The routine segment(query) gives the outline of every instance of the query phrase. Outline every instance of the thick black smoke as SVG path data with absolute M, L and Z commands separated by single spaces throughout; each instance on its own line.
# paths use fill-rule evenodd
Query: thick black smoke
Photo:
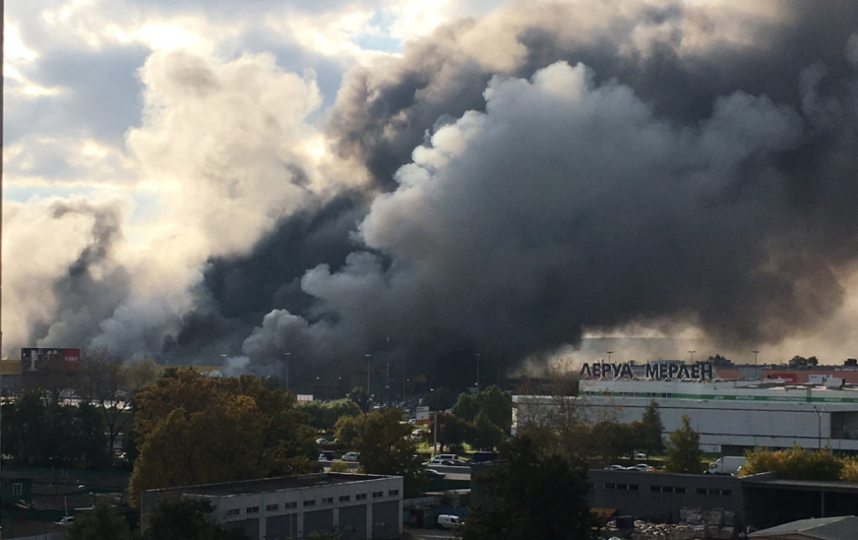
M 385 336 L 394 336 L 396 356 L 422 363 L 479 352 L 508 364 L 579 339 L 585 329 L 610 329 L 642 321 L 698 325 L 719 345 L 747 347 L 774 342 L 812 328 L 837 310 L 844 299 L 839 277 L 856 259 L 856 187 L 854 30 L 858 27 L 858 6 L 842 3 L 809 6 L 801 1 L 768 4 L 777 14 L 743 15 L 723 3 L 712 8 L 626 2 L 627 10 L 589 21 L 581 34 L 561 29 L 579 15 L 574 6 L 552 6 L 496 15 L 515 29 L 518 50 L 511 59 L 483 58 L 492 51 L 466 45 L 475 33 L 492 34 L 480 21 L 460 23 L 408 48 L 401 60 L 379 68 L 356 70 L 341 91 L 329 125 L 343 155 L 361 159 L 382 182 L 398 169 L 396 191 L 378 198 L 361 228 L 367 249 L 387 255 L 389 265 L 370 252 L 354 252 L 343 269 L 315 268 L 303 278 L 303 288 L 317 299 L 311 312 L 273 311 L 245 344 L 245 353 L 267 359 L 291 349 L 327 362 L 381 346 Z
M 356 248 L 351 236 L 367 210 L 365 195 L 357 192 L 344 192 L 325 202 L 315 205 L 282 219 L 271 232 L 258 242 L 248 256 L 214 257 L 207 262 L 202 283 L 194 290 L 195 308 L 183 318 L 181 329 L 175 337 L 168 336 L 161 351 L 162 358 L 168 362 L 182 363 L 207 359 L 216 363 L 222 353 L 231 356 L 239 354 L 244 340 L 269 312 L 276 309 L 285 309 L 295 313 L 305 313 L 312 305 L 314 299 L 301 288 L 301 278 L 307 269 L 323 263 L 337 269 L 344 264 L 346 256 Z
M 331 202 L 286 218 L 246 256 L 211 258 L 180 332 L 165 341 L 162 356 L 175 361 L 241 352 L 259 364 L 275 362 L 286 352 L 310 365 L 355 364 L 368 354 L 449 376 L 477 352 L 488 362 L 505 367 L 577 341 L 586 330 L 614 329 L 641 322 L 702 329 L 715 343 L 748 348 L 810 331 L 840 309 L 845 293 L 841 284 L 858 259 L 858 156 L 858 4 L 844 1 L 813 3 L 797 0 L 758 2 L 751 8 L 728 1 L 695 4 L 622 0 L 610 3 L 572 2 L 502 9 L 482 20 L 457 22 L 407 46 L 403 55 L 380 65 L 356 68 L 347 76 L 325 126 L 340 156 L 361 162 L 374 178 L 379 194 L 369 205 L 365 194 L 346 193 Z

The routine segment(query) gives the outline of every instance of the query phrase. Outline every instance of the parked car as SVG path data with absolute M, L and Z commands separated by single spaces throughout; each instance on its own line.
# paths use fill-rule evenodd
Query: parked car
M 656 469 L 652 466 L 648 464 L 643 463 L 641 464 L 637 464 L 633 466 L 627 468 L 627 470 L 633 471 L 635 470 L 644 472 L 648 472 Z
M 458 455 L 454 453 L 442 453 L 434 456 L 434 458 L 445 459 L 453 460 L 460 459 Z
M 465 467 L 469 465 L 467 461 L 459 459 L 449 459 L 444 461 L 448 462 L 447 463 L 447 466 Z
M 452 529 L 457 528 L 462 525 L 462 521 L 460 517 L 455 515 L 449 515 L 443 514 L 438 516 L 437 523 L 442 527 L 448 529 Z
M 438 458 L 434 458 L 430 460 L 425 462 L 424 461 L 422 465 L 426 467 L 435 466 L 446 466 L 449 464 L 449 460 Z
M 359 461 L 359 453 L 354 451 L 350 452 L 348 452 L 341 457 L 342 461 L 355 462 Z
M 55 522 L 54 523 L 58 525 L 71 525 L 74 521 L 74 516 L 66 516 Z
M 323 438 L 319 438 L 315 441 L 317 445 L 321 445 L 328 444 L 329 441 L 327 439 Z
M 648 457 L 648 455 L 644 453 L 638 452 L 634 452 L 633 454 L 633 458 L 636 459 L 647 459 Z
M 334 457 L 334 455 L 333 451 L 322 451 L 317 459 L 317 461 L 333 461 Z
M 445 474 L 440 472 L 433 469 L 425 469 L 425 473 L 427 478 L 430 479 L 443 479 L 445 476 Z
M 624 471 L 628 469 L 624 466 L 618 464 L 614 464 L 609 466 L 605 467 L 605 470 Z

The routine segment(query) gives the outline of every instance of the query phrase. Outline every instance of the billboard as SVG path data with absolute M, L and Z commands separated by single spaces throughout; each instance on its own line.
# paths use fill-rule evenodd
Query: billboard
M 61 370 L 68 372 L 78 372 L 80 363 L 80 349 L 76 348 L 21 348 L 21 370 L 23 375 L 36 373 L 44 369 L 48 366 L 57 367 Z

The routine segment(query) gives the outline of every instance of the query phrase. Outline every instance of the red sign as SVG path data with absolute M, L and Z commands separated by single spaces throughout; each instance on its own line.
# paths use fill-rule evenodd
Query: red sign
M 797 382 L 796 374 L 792 373 L 772 373 L 768 376 L 773 379 L 782 379 L 788 382 L 793 383 Z

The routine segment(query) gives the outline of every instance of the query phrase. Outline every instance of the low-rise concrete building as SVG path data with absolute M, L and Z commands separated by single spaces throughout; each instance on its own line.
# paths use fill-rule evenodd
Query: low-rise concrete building
M 183 498 L 197 498 L 210 500 L 215 508 L 214 517 L 218 522 L 242 528 L 254 538 L 261 540 L 284 540 L 288 538 L 301 538 L 314 531 L 332 531 L 347 539 L 362 540 L 388 537 L 402 532 L 402 504 L 403 482 L 402 477 L 340 473 L 322 473 L 317 474 L 144 491 L 142 495 L 141 506 L 144 528 L 146 523 L 146 514 L 152 511 L 162 502 L 178 501 Z

